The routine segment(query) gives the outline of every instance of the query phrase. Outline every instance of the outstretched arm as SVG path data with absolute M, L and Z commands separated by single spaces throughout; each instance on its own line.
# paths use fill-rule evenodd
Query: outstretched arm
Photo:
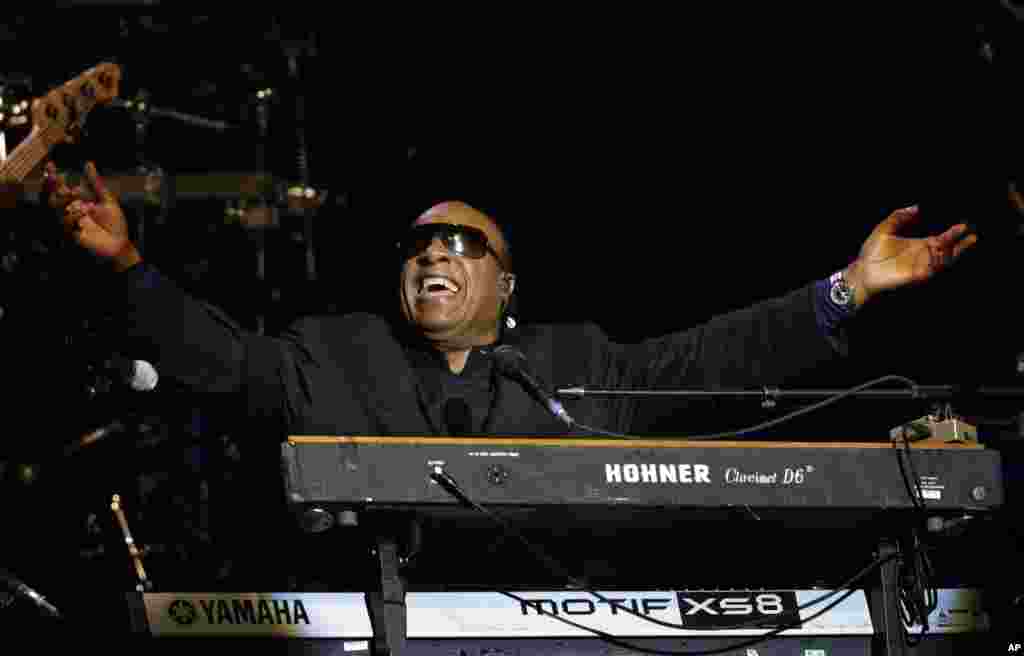
M 641 387 L 751 387 L 782 384 L 825 366 L 848 348 L 841 327 L 852 314 L 830 304 L 827 279 L 779 298 L 767 300 L 751 307 L 720 316 L 690 330 L 619 348 L 614 359 L 617 384 Z M 864 243 L 856 260 L 843 272 L 854 290 L 854 305 L 858 308 L 882 293 L 926 282 L 948 267 L 979 241 L 965 224 L 958 224 L 938 235 L 913 239 L 901 235 L 920 218 L 917 206 L 897 210 L 876 226 Z
M 190 296 L 144 261 L 129 237 L 128 226 L 115 194 L 108 189 L 91 162 L 86 165 L 88 188 L 70 188 L 50 164 L 47 168 L 47 190 L 51 207 L 60 213 L 69 238 L 119 271 L 110 289 L 98 290 L 96 298 L 115 308 L 119 339 L 139 357 L 152 360 L 162 375 L 193 391 L 217 397 L 233 407 L 273 421 L 265 424 L 281 432 L 303 405 L 300 363 L 310 358 L 298 343 L 250 334 L 219 309 Z

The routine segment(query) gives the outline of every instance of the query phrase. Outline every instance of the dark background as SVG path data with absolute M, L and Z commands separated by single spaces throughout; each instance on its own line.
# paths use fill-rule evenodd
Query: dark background
M 303 178 L 330 195 L 313 220 L 318 280 L 304 278 L 300 217 L 283 216 L 281 228 L 266 231 L 267 276 L 255 276 L 255 233 L 225 222 L 225 200 L 179 201 L 160 225 L 147 226 L 144 256 L 193 293 L 222 307 L 246 327 L 274 332 L 304 312 L 392 311 L 397 270 L 389 251 L 394 234 L 434 201 L 461 198 L 491 213 L 508 228 L 517 265 L 520 319 L 527 322 L 595 320 L 617 340 L 633 341 L 698 324 L 711 316 L 795 289 L 847 265 L 875 225 L 894 209 L 916 202 L 923 208 L 918 234 L 937 233 L 956 222 L 971 221 L 982 240 L 954 269 L 922 288 L 880 300 L 858 322 L 854 356 L 841 370 L 822 372 L 817 383 L 842 387 L 894 372 L 927 384 L 1013 386 L 1019 384 L 1020 221 L 1006 202 L 1007 183 L 1020 175 L 1020 25 L 999 2 L 973 2 L 958 11 L 910 2 L 883 9 L 746 7 L 620 14 L 490 16 L 465 25 L 416 28 L 307 15 L 236 14 L 189 16 L 155 6 L 146 10 L 72 4 L 44 17 L 14 16 L 0 27 L 6 97 L 36 97 L 103 60 L 123 65 L 122 99 L 148 94 L 151 105 L 233 125 L 226 133 L 151 114 L 141 143 L 132 113 L 119 107 L 94 110 L 81 143 L 56 148 L 51 155 L 62 169 L 77 172 L 88 158 L 110 177 L 157 165 L 169 175 L 267 171 L 284 184 Z M 228 558 L 216 544 L 217 520 L 206 513 L 209 490 L 252 475 L 233 449 L 245 437 L 206 428 L 203 409 L 168 380 L 147 398 L 114 394 L 88 401 L 86 363 L 117 348 L 103 331 L 103 304 L 117 302 L 111 275 L 61 241 L 52 216 L 27 199 L 0 225 L 0 251 L 17 257 L 0 271 L 0 334 L 5 345 L 5 431 L 0 470 L 10 514 L 11 569 L 44 571 L 18 521 L 42 523 L 66 540 L 51 557 L 63 567 L 110 567 L 124 583 L 126 554 L 94 551 L 110 535 L 109 491 L 121 485 L 135 505 L 137 532 L 159 533 L 164 576 L 187 561 L 196 587 L 214 579 Z M 884 438 L 893 423 L 923 415 L 924 405 L 854 401 L 779 430 L 799 439 Z M 53 455 L 87 430 L 125 416 L 145 418 L 140 434 L 70 460 Z M 1011 432 L 1018 406 L 979 404 L 960 410 L 990 418 L 992 434 Z M 275 89 L 266 136 L 257 128 L 255 92 Z M 738 408 L 721 430 L 766 417 L 758 408 Z M 296 164 L 304 131 L 307 168 Z M 289 53 L 295 53 L 298 76 L 288 76 Z M 689 430 L 686 416 L 679 416 L 677 435 Z M 128 207 L 134 223 L 142 221 L 140 207 Z M 25 133 L 8 131 L 10 149 Z

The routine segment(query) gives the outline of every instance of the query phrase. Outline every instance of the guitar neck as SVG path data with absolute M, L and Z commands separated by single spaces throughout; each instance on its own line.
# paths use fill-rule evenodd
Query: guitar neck
M 48 130 L 33 129 L 31 133 L 13 150 L 8 158 L 0 164 L 0 182 L 16 183 L 24 180 L 47 155 L 52 147 L 56 145 L 60 140 L 59 136 Z

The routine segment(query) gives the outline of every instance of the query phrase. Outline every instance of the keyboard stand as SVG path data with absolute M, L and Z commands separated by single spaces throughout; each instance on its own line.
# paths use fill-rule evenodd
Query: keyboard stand
M 405 582 L 399 571 L 400 562 L 397 541 L 392 537 L 379 536 L 377 542 L 377 556 L 380 569 L 381 589 L 367 593 L 367 607 L 374 635 L 371 653 L 375 656 L 402 656 L 405 652 L 407 628 L 407 618 L 405 596 L 406 590 Z
M 899 572 L 901 559 L 899 546 L 894 540 L 882 539 L 879 543 L 877 559 L 893 556 L 879 567 L 878 584 L 872 586 L 869 592 L 870 608 L 876 639 L 880 640 L 879 647 L 883 648 L 882 653 L 886 656 L 903 656 L 906 652 L 906 646 L 903 639 L 904 630 L 899 609 Z

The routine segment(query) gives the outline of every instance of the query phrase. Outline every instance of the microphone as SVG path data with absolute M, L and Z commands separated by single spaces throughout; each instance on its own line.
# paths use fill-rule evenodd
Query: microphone
M 569 415 L 560 402 L 555 399 L 537 380 L 530 370 L 525 355 L 517 349 L 508 345 L 500 345 L 491 352 L 495 365 L 502 374 L 518 382 L 556 418 L 564 422 L 571 427 L 575 425 L 575 420 Z
M 0 569 L 0 585 L 16 598 L 21 598 L 26 599 L 32 603 L 47 615 L 56 618 L 61 618 L 59 611 L 40 594 L 15 577 L 5 570 Z
M 109 383 L 113 382 L 130 387 L 133 391 L 151 391 L 156 387 L 159 378 L 156 369 L 149 362 L 142 360 L 133 360 L 116 353 L 107 359 L 98 367 L 101 372 L 100 376 L 103 380 L 90 387 L 89 392 L 90 396 L 94 397 L 102 391 L 109 391 Z

